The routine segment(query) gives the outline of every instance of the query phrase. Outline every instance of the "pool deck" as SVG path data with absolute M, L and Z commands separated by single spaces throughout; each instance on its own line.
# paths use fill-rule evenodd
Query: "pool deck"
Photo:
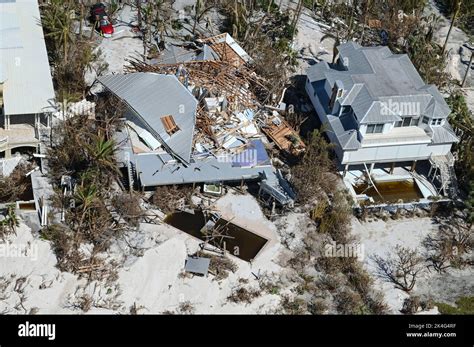
M 393 182 L 409 180 L 413 180 L 419 189 L 423 197 L 418 202 L 424 203 L 430 202 L 429 197 L 438 196 L 436 189 L 427 179 L 418 173 L 409 171 L 407 168 L 399 167 L 395 167 L 391 175 L 387 170 L 379 168 L 374 168 L 371 175 L 372 180 L 376 183 L 387 182 Z M 353 187 L 365 181 L 364 171 L 358 170 L 352 170 L 347 172 L 343 180 L 345 185 L 358 205 L 358 201 L 370 200 L 370 196 L 363 194 L 358 195 Z M 417 201 L 408 201 L 405 203 L 413 203 Z M 377 205 L 374 201 L 372 205 Z

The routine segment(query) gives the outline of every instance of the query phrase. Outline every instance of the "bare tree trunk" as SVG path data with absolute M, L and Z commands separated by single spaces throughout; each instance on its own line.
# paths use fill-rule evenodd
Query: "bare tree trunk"
M 473 57 L 474 53 L 474 51 L 471 51 L 471 55 L 467 69 L 461 84 L 461 88 L 463 88 L 467 79 L 467 77 L 469 74 L 472 64 Z
M 83 31 L 83 27 L 84 13 L 84 4 L 83 0 L 81 0 L 80 3 L 80 21 L 79 32 L 79 36 L 82 40 Z
M 455 3 L 455 10 L 454 10 L 450 26 L 446 37 L 445 42 L 443 46 L 442 53 L 440 54 L 444 54 L 446 50 L 447 44 L 449 40 L 450 35 L 455 22 L 460 11 L 462 0 L 457 0 Z
M 64 62 L 67 63 L 68 61 L 68 36 L 65 32 L 64 35 L 63 39 L 64 51 Z M 69 30 L 69 28 L 66 29 Z
M 367 22 L 367 17 L 369 9 L 370 3 L 371 2 L 370 0 L 366 0 L 366 5 L 364 9 L 363 19 L 362 28 L 361 38 L 360 39 L 362 44 L 364 42 L 364 38 Z
M 137 14 L 138 27 L 141 28 L 142 24 L 142 19 L 141 4 L 141 0 L 136 0 Z
M 292 27 L 292 37 L 294 37 L 296 30 L 297 24 L 302 12 L 304 2 L 302 1 L 304 0 L 299 0 L 296 10 L 295 15 L 293 19 L 291 27 Z
M 93 26 L 91 30 L 90 39 L 92 39 L 94 35 L 95 30 L 98 22 L 99 21 L 95 20 Z
M 199 19 L 200 14 L 199 13 L 201 6 L 201 0 L 196 0 L 195 9 L 195 15 L 193 27 L 192 32 L 193 36 L 195 34 L 195 30 L 196 30 L 197 23 Z

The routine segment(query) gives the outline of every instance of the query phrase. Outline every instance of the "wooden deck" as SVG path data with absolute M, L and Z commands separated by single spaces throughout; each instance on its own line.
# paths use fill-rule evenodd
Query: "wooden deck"
M 277 125 L 271 122 L 269 122 L 266 127 L 262 127 L 262 131 L 274 142 L 279 149 L 295 155 L 299 154 L 305 150 L 305 146 L 299 136 L 287 122 L 281 119 L 281 124 Z

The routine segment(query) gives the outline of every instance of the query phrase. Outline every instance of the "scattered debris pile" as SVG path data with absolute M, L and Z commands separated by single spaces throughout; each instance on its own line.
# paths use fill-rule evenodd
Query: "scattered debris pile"
M 261 128 L 264 133 L 274 142 L 279 149 L 293 155 L 297 156 L 304 152 L 305 148 L 305 145 L 295 130 L 281 117 L 277 114 L 274 114 L 272 118 L 267 119 L 267 122 L 263 124 Z
M 231 182 L 257 181 L 265 187 L 264 191 L 279 204 L 284 206 L 293 204 L 294 194 L 287 184 L 281 184 L 284 178 L 277 177 L 267 150 L 271 146 L 265 134 L 275 143 L 278 149 L 297 156 L 306 148 L 297 133 L 282 117 L 286 107 L 274 107 L 270 105 L 275 97 L 266 86 L 266 82 L 251 69 L 251 57 L 226 33 L 197 43 L 205 46 L 201 51 L 212 50 L 207 59 L 191 58 L 187 61 L 151 65 L 136 59 L 130 60 L 125 75 L 102 76 L 99 81 L 104 87 L 124 101 L 129 107 L 126 117 L 127 131 L 118 136 L 117 142 L 124 143 L 121 160 L 129 174 L 129 187 L 136 183 L 143 188 L 163 185 L 203 183 L 208 184 Z

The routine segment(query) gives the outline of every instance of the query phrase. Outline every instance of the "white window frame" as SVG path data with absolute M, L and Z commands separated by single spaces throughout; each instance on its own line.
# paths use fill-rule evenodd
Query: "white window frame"
M 383 133 L 384 125 L 384 123 L 378 123 L 374 124 L 368 124 L 366 130 L 366 134 L 378 134 Z M 370 129 L 372 130 L 369 130 Z M 378 131 L 379 130 L 381 131 Z

